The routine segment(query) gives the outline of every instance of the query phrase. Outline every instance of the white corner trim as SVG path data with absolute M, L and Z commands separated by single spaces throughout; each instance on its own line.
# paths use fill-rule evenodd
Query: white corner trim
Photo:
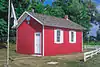
M 26 11 L 19 17 L 18 21 L 19 23 L 19 20 L 23 17 L 26 12 Z
M 44 55 L 44 24 L 43 26 L 43 57 Z
M 38 22 L 43 25 L 43 23 L 39 20 L 30 14 L 26 11 L 19 17 L 18 22 L 19 25 L 18 26 L 19 28 L 20 24 L 22 24 L 23 21 L 19 23 L 20 20 L 25 14 L 29 15 L 30 16 Z

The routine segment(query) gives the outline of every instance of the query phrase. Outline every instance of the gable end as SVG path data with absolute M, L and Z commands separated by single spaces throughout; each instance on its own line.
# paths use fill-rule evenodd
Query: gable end
M 28 15 L 34 19 L 38 22 L 43 25 L 43 23 L 33 16 L 26 11 L 20 16 L 20 18 L 18 20 L 18 25 L 15 27 L 18 28 L 20 26 Z

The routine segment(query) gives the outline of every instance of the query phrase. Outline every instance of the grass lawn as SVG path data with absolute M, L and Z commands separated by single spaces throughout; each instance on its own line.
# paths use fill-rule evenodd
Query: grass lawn
M 100 55 L 98 55 L 96 56 L 84 63 L 83 61 L 79 61 L 83 58 L 83 55 L 80 53 L 73 54 L 71 55 L 72 54 L 68 55 L 64 55 L 56 56 L 42 57 L 36 57 L 27 55 L 23 55 L 15 53 L 15 45 L 11 44 L 10 49 L 10 55 L 14 60 L 15 61 L 10 61 L 10 66 L 13 67 L 100 67 Z M 6 58 L 6 49 L 0 49 L 0 67 L 4 67 L 5 60 Z M 46 64 L 49 62 L 57 62 L 57 64 Z

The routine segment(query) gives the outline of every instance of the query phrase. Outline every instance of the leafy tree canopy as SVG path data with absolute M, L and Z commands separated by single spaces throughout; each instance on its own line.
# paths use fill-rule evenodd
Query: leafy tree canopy
M 99 13 L 97 14 L 96 15 L 96 21 L 100 22 L 100 13 Z
M 89 21 L 90 23 L 90 19 L 89 10 L 87 6 L 87 5 L 84 4 L 85 2 L 84 3 L 79 0 L 55 0 L 57 1 L 53 2 L 53 6 L 56 7 L 62 7 L 60 8 L 64 11 L 63 14 L 64 12 L 63 16 L 64 18 L 64 15 L 68 15 L 70 17 L 68 18 L 75 22 L 79 24 L 88 29 L 89 29 L 91 25 L 90 25 Z
M 44 4 L 43 4 L 45 0 L 13 0 L 14 5 L 17 16 L 17 19 L 25 10 L 30 11 L 31 11 L 33 8 L 35 12 L 38 13 L 45 14 L 58 17 L 64 18 L 65 15 L 68 15 L 70 20 L 71 20 L 81 25 L 89 30 L 90 26 L 91 26 L 90 23 L 91 17 L 95 11 L 96 14 L 96 10 L 95 5 L 90 1 L 92 0 L 55 0 L 52 5 L 53 6 L 48 5 L 44 6 Z M 1 24 L 5 25 L 6 25 L 5 30 L 2 30 L 2 28 L 0 28 L 0 30 L 5 31 L 3 32 L 0 31 L 0 33 L 6 34 L 4 32 L 6 31 L 7 33 L 7 15 L 8 1 L 4 0 L 0 0 L 0 20 L 1 18 L 0 22 L 1 26 L 0 24 L 0 27 L 3 25 Z
M 2 19 L 0 19 L 0 37 L 4 36 L 2 37 L 7 36 L 7 25 L 6 21 L 5 21 Z

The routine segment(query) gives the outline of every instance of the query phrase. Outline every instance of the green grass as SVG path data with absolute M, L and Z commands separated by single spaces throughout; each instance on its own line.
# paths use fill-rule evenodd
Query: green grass
M 29 58 L 17 60 L 11 62 L 10 60 L 10 66 L 13 67 L 100 67 L 100 54 L 96 56 L 84 63 L 83 61 L 77 60 L 74 59 L 69 56 L 65 55 L 64 57 L 55 56 L 51 56 L 47 57 L 48 56 L 44 57 L 34 57 L 26 55 L 23 55 L 15 53 L 15 45 L 14 44 L 10 44 L 10 55 L 13 59 L 23 57 L 29 57 Z M 0 49 L 0 60 L 5 60 L 6 58 L 6 49 Z M 49 65 L 46 63 L 51 61 L 52 61 L 56 62 L 55 61 L 59 63 L 55 65 Z M 3 67 L 5 62 L 6 61 L 0 61 L 0 67 Z
M 100 45 L 100 41 L 94 42 L 96 41 L 90 41 L 89 40 L 89 44 L 88 43 L 88 42 L 85 42 L 83 43 L 84 45 Z

